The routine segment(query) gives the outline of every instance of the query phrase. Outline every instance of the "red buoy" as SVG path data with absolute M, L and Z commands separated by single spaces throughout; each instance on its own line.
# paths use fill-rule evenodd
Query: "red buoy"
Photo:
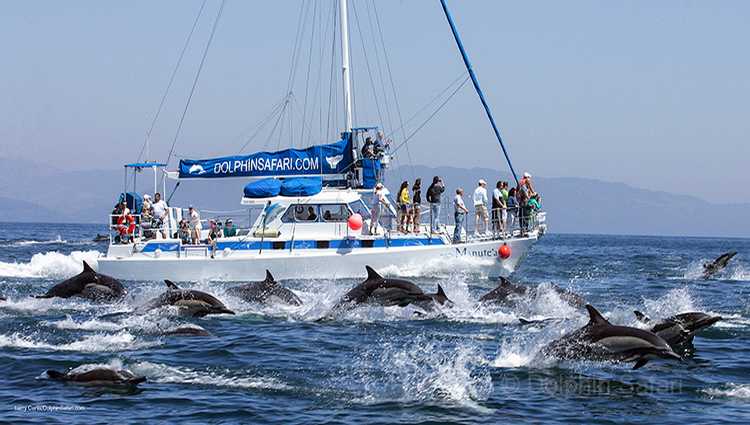
M 511 247 L 506 244 L 503 244 L 498 250 L 498 255 L 503 259 L 508 259 L 511 255 L 512 254 Z
M 348 225 L 351 230 L 356 231 L 361 229 L 363 224 L 363 220 L 361 215 L 357 213 L 355 213 L 348 218 Z

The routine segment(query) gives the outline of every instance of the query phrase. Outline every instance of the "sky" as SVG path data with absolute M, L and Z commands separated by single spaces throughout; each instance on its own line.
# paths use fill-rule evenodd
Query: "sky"
M 643 188 L 695 195 L 713 202 L 750 202 L 750 108 L 749 1 L 670 1 L 652 2 L 450 0 L 449 5 L 518 173 L 526 170 L 544 177 L 585 177 L 622 182 Z M 1 157 L 28 159 L 61 169 L 114 169 L 137 157 L 202 0 L 120 1 L 5 1 L 0 21 L 0 153 Z M 330 81 L 334 1 L 251 1 L 227 0 L 174 148 L 175 158 L 235 154 L 291 89 L 294 99 L 272 134 L 273 118 L 241 152 L 311 144 L 333 138 L 343 126 L 340 80 Z M 464 81 L 465 71 L 438 0 L 377 0 L 378 31 L 372 0 L 352 0 L 350 11 L 356 125 L 381 125 L 397 144 L 423 124 L 438 103 L 429 103 L 455 81 Z M 397 158 L 400 164 L 508 168 L 470 82 L 412 137 Z M 166 160 L 221 1 L 208 0 L 151 136 L 150 159 Z M 292 54 L 301 15 L 303 23 L 297 56 Z

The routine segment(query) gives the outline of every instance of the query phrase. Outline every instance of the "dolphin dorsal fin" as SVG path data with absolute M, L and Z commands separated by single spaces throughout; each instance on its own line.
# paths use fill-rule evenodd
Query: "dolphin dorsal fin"
M 83 272 L 88 272 L 95 273 L 95 272 L 91 266 L 85 261 L 82 261 L 83 265 Z
M 266 269 L 266 276 L 264 282 L 269 282 L 267 283 L 275 282 L 275 280 L 273 276 L 270 271 L 271 270 Z
M 636 310 L 633 312 L 636 317 L 636 319 L 644 323 L 646 323 L 650 322 L 650 318 L 643 313 L 637 310 Z
M 601 314 L 597 309 L 592 306 L 588 304 L 587 303 L 586 308 L 589 313 L 590 319 L 589 323 L 592 324 L 609 324 L 609 323 Z
M 443 289 L 439 283 L 437 286 L 437 294 L 435 294 L 439 297 L 443 297 L 447 298 L 447 297 Z
M 166 280 L 166 278 L 164 281 L 166 285 L 169 289 L 175 290 L 179 290 L 180 289 L 175 283 L 170 280 Z
M 365 266 L 368 274 L 367 276 L 367 280 L 382 279 L 382 276 L 380 275 L 373 269 L 369 266 Z

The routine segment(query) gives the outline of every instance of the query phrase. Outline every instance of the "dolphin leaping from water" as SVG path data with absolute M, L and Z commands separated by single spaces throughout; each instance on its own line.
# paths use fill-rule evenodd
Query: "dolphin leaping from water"
M 164 281 L 168 288 L 164 293 L 142 305 L 135 310 L 136 313 L 142 313 L 165 306 L 175 306 L 180 308 L 186 314 L 195 317 L 202 317 L 211 314 L 236 314 L 230 310 L 219 300 L 212 295 L 198 290 L 194 290 L 180 289 L 176 284 L 169 280 Z
M 634 311 L 636 318 L 643 323 L 651 325 L 650 330 L 665 340 L 674 349 L 682 349 L 692 344 L 695 334 L 708 327 L 722 320 L 722 316 L 714 316 L 700 312 L 693 312 L 683 313 L 655 322 L 639 311 Z
M 300 298 L 288 289 L 277 283 L 269 270 L 266 270 L 266 278 L 262 281 L 256 282 L 252 282 L 242 285 L 229 288 L 226 292 L 229 294 L 240 298 L 247 302 L 265 304 L 270 302 L 275 303 L 281 303 L 296 306 L 302 305 Z
M 498 286 L 480 298 L 478 302 L 486 304 L 497 304 L 507 306 L 513 306 L 517 304 L 520 299 L 532 291 L 539 291 L 540 287 L 532 289 L 527 286 L 513 283 L 508 278 L 500 277 L 500 282 Z M 563 300 L 575 307 L 584 307 L 585 301 L 580 295 L 552 284 L 551 289 Z
M 439 284 L 437 290 L 436 294 L 425 294 L 423 290 L 416 285 L 406 280 L 387 278 L 383 277 L 370 267 L 366 266 L 368 275 L 365 281 L 356 286 L 346 293 L 333 308 L 333 312 L 344 310 L 360 304 L 369 304 L 387 306 L 397 306 L 404 307 L 411 304 L 416 305 L 426 310 L 432 310 L 435 304 L 446 305 L 453 305 Z
M 55 297 L 68 298 L 76 296 L 96 301 L 114 301 L 123 297 L 126 293 L 122 284 L 116 279 L 110 276 L 104 275 L 95 271 L 83 260 L 83 271 L 77 275 L 55 285 L 51 288 L 43 295 L 36 296 L 36 298 L 51 298 Z
M 710 278 L 712 275 L 725 268 L 730 260 L 738 253 L 735 251 L 730 251 L 732 252 L 727 252 L 721 255 L 711 262 L 703 264 L 703 278 L 706 279 Z
M 649 331 L 637 328 L 612 325 L 592 305 L 586 305 L 590 319 L 585 326 L 554 341 L 543 348 L 541 353 L 563 360 L 575 360 L 580 359 L 621 362 L 635 362 L 633 369 L 637 369 L 645 365 L 650 360 L 656 358 L 674 359 L 681 360 L 680 356 L 676 354 L 664 339 Z
M 137 376 L 128 370 L 122 369 L 116 369 L 109 367 L 99 366 L 91 368 L 81 367 L 65 372 L 61 372 L 53 370 L 47 370 L 46 374 L 49 378 L 62 381 L 79 383 L 90 385 L 100 385 L 107 386 L 111 385 L 120 386 L 135 386 L 145 381 L 147 378 Z

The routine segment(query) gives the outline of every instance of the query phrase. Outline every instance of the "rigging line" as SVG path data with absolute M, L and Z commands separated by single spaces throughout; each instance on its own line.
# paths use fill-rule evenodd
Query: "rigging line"
M 393 119 L 392 119 L 390 107 L 388 107 L 389 97 L 384 76 L 382 62 L 380 56 L 377 39 L 375 36 L 375 26 L 373 23 L 372 15 L 369 3 L 365 2 L 365 6 L 367 14 L 367 20 L 370 27 L 369 30 L 372 35 L 375 55 L 375 61 L 378 71 L 378 76 L 380 80 L 380 86 L 383 92 L 383 102 L 385 106 L 387 119 L 388 119 L 387 125 L 389 130 L 394 128 Z M 385 128 L 381 129 L 385 131 Z
M 325 135 L 326 131 L 323 126 L 324 106 L 325 101 L 322 92 L 324 90 L 323 81 L 323 73 L 328 33 L 323 29 L 330 27 L 330 15 L 325 15 L 324 11 L 321 11 L 321 16 L 328 16 L 323 27 L 320 32 L 319 48 L 320 47 L 318 66 L 318 76 L 315 99 L 318 99 L 318 136 L 321 141 L 325 140 Z M 328 2 L 328 4 L 333 4 L 333 2 Z
M 304 99 L 303 104 L 302 118 L 303 126 L 300 132 L 300 146 L 303 147 L 305 128 L 304 126 L 307 112 L 308 94 L 313 53 L 313 43 L 314 41 L 317 17 L 317 1 L 313 0 L 313 13 L 312 20 L 310 41 L 308 55 L 308 62 L 306 78 Z
M 400 106 L 398 99 L 389 58 L 386 48 L 382 28 L 380 22 L 379 15 L 374 0 L 372 2 L 372 3 L 381 42 L 383 48 L 386 65 L 393 94 L 396 108 L 403 134 L 406 134 L 404 127 L 403 119 Z M 412 174 L 413 172 L 413 163 L 409 147 L 407 146 L 407 155 L 412 166 Z
M 408 119 L 404 123 L 404 125 L 408 124 L 419 116 L 422 112 L 435 103 L 456 84 L 460 82 L 462 78 L 466 78 L 466 74 L 467 73 L 463 72 L 450 83 L 439 93 L 431 99 L 428 103 L 423 106 L 418 110 Z M 396 132 L 401 130 L 405 127 L 402 126 L 394 130 L 390 133 L 386 135 L 386 138 L 393 136 Z
M 332 41 L 331 56 L 331 68 L 329 86 L 328 113 L 326 129 L 327 134 L 332 128 L 332 117 L 335 112 L 333 110 L 333 99 L 337 93 L 333 93 L 336 87 L 335 74 L 335 60 L 336 32 L 335 28 L 337 23 L 337 2 L 334 2 L 333 9 Z M 332 135 L 336 135 L 334 131 Z
M 277 127 L 278 127 L 279 123 L 283 117 L 287 106 L 289 102 L 289 97 L 286 98 L 284 102 L 283 106 L 274 124 L 274 125 L 269 134 L 265 144 L 264 143 L 264 148 L 268 147 L 268 146 L 272 139 Z
M 249 137 L 238 151 L 241 153 L 257 136 L 262 130 L 280 110 L 286 100 L 286 96 L 282 101 L 278 102 L 273 108 L 270 114 L 267 115 L 263 120 L 259 122 L 254 133 Z
M 148 130 L 146 133 L 145 139 L 138 156 L 138 162 L 140 162 L 141 158 L 148 143 L 156 123 L 161 113 L 167 97 L 183 59 L 204 9 L 207 2 L 207 0 L 203 0 L 197 15 L 182 48 L 178 59 L 172 72 L 167 86 L 161 98 L 159 105 Z
M 461 84 L 453 91 L 449 97 L 445 99 L 435 111 L 421 124 L 401 143 L 391 152 L 394 154 L 402 147 L 406 145 L 408 141 L 430 121 L 458 92 L 471 78 L 467 76 Z
M 377 111 L 380 122 L 382 127 L 384 123 L 383 115 L 381 111 L 380 103 L 376 89 L 375 84 L 372 73 L 369 60 L 367 53 L 367 49 L 365 45 L 365 39 L 361 27 L 357 11 L 354 2 L 352 2 L 352 8 L 355 19 L 362 44 L 363 49 L 362 49 L 367 71 L 369 76 L 370 82 Z
M 178 139 L 188 110 L 206 59 L 209 50 L 211 45 L 226 2 L 226 0 L 222 0 L 211 30 L 209 38 L 206 45 L 197 71 L 184 109 L 180 118 L 177 130 L 172 143 L 166 162 L 168 165 L 173 153 L 175 145 Z
M 296 60 L 298 49 L 298 45 L 300 41 L 303 27 L 303 16 L 307 16 L 304 13 L 308 4 L 304 0 L 301 4 L 297 22 L 297 27 L 293 46 L 292 53 L 290 60 L 290 67 L 287 86 L 287 92 L 291 91 L 291 87 L 293 83 L 294 76 L 296 75 Z
M 312 134 L 312 126 L 309 124 L 303 119 L 302 118 L 302 123 L 303 129 L 307 128 L 305 129 L 309 132 L 308 133 Z M 299 108 L 300 106 L 295 97 L 294 99 L 293 97 L 292 102 Z M 303 145 L 301 145 L 301 147 L 306 147 Z M 291 116 L 291 112 L 290 110 L 290 114 Z

